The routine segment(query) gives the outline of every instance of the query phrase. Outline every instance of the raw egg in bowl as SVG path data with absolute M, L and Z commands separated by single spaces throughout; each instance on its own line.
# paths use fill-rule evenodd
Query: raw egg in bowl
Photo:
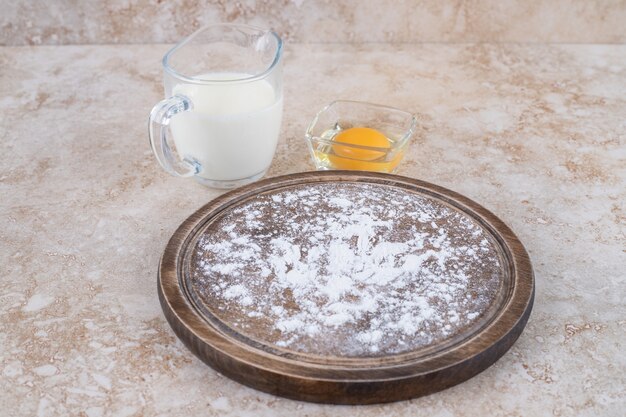
M 416 118 L 410 113 L 390 107 L 362 102 L 341 100 L 332 102 L 318 113 L 307 129 L 305 137 L 314 163 L 318 170 L 338 169 L 343 170 L 358 170 L 391 173 L 395 172 L 404 155 L 409 141 L 416 127 Z

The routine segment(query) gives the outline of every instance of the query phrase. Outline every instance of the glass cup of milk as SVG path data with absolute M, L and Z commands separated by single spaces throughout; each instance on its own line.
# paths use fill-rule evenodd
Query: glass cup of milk
M 282 95 L 282 40 L 275 32 L 243 24 L 217 24 L 203 27 L 172 48 L 163 58 L 165 99 L 152 108 L 149 120 L 149 135 L 152 149 L 160 165 L 172 175 L 193 178 L 202 184 L 216 188 L 231 188 L 255 181 L 263 176 L 269 168 L 275 151 L 280 130 L 283 104 Z

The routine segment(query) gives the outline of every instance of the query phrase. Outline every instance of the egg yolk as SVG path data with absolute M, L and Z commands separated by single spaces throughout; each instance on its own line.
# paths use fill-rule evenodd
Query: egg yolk
M 380 132 L 371 128 L 356 127 L 344 130 L 337 134 L 334 138 L 333 150 L 335 154 L 343 157 L 367 161 L 375 160 L 385 156 L 386 152 L 376 150 L 359 148 L 351 146 L 342 146 L 341 144 L 381 148 L 390 148 L 390 141 Z
M 399 152 L 391 161 L 378 161 L 386 156 L 387 152 L 391 149 L 391 144 L 388 138 L 376 129 L 361 127 L 353 127 L 340 132 L 333 138 L 332 154 L 327 156 L 335 169 L 390 172 L 397 166 L 402 156 Z M 352 145 L 376 148 L 376 149 L 359 148 Z

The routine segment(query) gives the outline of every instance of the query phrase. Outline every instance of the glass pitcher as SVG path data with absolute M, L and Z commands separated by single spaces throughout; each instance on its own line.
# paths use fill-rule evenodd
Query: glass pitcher
M 149 117 L 149 135 L 152 149 L 160 165 L 172 175 L 193 178 L 202 184 L 217 188 L 233 188 L 259 179 L 266 173 L 274 155 L 280 130 L 283 104 L 282 93 L 282 41 L 276 32 L 242 24 L 217 24 L 203 27 L 172 48 L 163 58 L 165 99 L 154 106 Z

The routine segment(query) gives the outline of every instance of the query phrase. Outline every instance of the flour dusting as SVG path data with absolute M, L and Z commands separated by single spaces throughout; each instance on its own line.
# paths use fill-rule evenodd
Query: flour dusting
M 352 183 L 304 185 L 261 195 L 232 209 L 209 226 L 198 240 L 193 258 L 192 287 L 198 297 L 222 320 L 252 339 L 298 352 L 352 357 L 395 354 L 426 347 L 442 342 L 467 329 L 484 315 L 496 298 L 504 274 L 493 239 L 476 221 L 436 199 L 408 193 L 391 187 Z

